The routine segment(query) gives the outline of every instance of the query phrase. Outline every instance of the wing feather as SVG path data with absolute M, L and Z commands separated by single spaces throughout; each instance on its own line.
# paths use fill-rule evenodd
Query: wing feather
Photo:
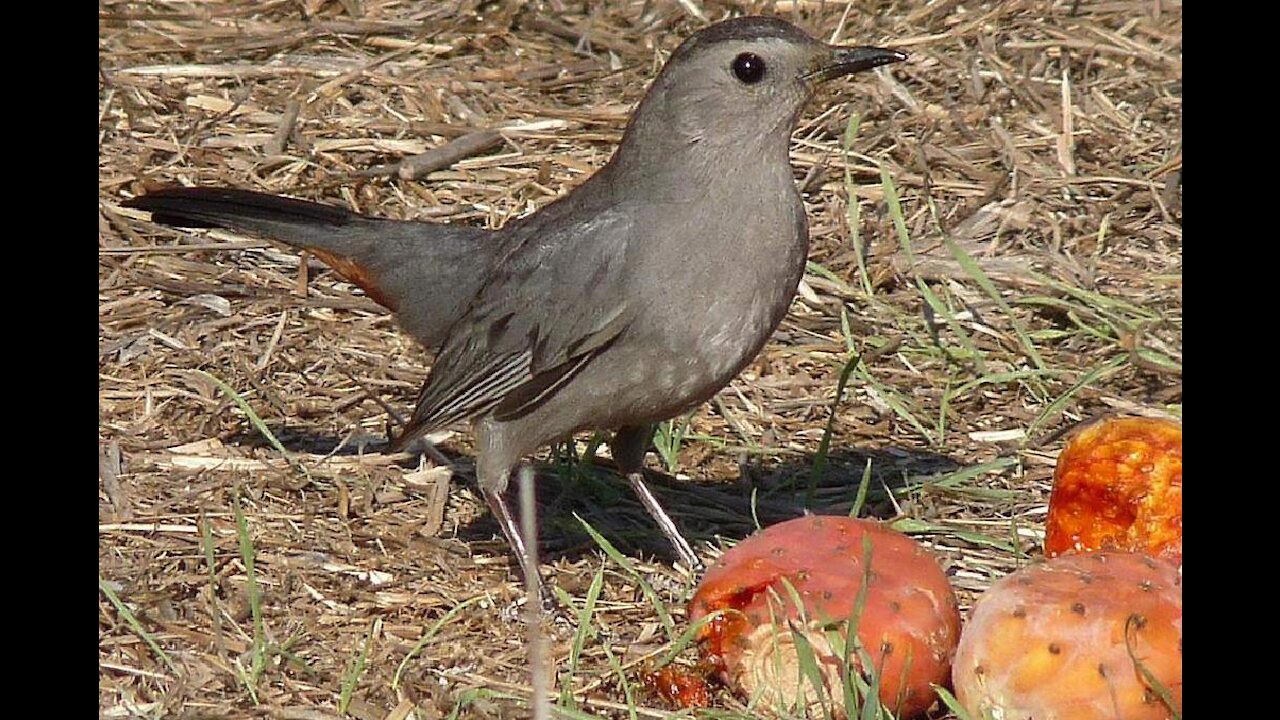
M 630 217 L 620 212 L 603 212 L 584 222 L 549 229 L 532 225 L 520 229 L 529 235 L 496 271 L 447 338 L 420 393 L 414 415 L 394 445 L 398 447 L 431 430 L 494 411 L 499 420 L 511 420 L 532 411 L 551 398 L 624 332 L 634 314 L 620 289 L 625 280 L 627 248 L 631 232 Z

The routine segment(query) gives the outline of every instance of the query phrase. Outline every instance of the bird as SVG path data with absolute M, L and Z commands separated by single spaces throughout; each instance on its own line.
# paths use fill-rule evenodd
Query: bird
M 779 17 L 743 16 L 711 24 L 687 37 L 674 51 L 635 108 L 611 160 L 573 190 L 526 216 L 514 219 L 497 229 L 369 217 L 335 206 L 228 187 L 169 187 L 128 198 L 122 205 L 150 212 L 153 222 L 180 227 L 220 227 L 265 237 L 314 254 L 394 314 L 403 330 L 436 355 L 410 418 L 390 445 L 396 451 L 432 430 L 469 420 L 474 436 L 478 487 L 516 556 L 529 556 L 507 498 L 508 481 L 526 457 L 581 430 L 612 430 L 612 458 L 687 568 L 703 567 L 697 555 L 644 482 L 644 458 L 655 423 L 689 412 L 725 386 L 757 355 L 787 313 L 805 268 L 809 240 L 808 221 L 789 161 L 790 136 L 819 83 L 908 59 L 905 52 L 880 47 L 828 45 Z

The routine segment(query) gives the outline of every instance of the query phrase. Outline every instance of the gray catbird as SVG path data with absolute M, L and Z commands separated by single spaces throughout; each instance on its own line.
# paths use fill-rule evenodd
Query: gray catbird
M 433 223 L 369 218 L 336 207 L 246 191 L 217 188 L 167 188 L 126 201 L 125 205 L 150 211 L 156 222 L 187 227 L 225 227 L 262 235 L 312 252 L 396 314 L 403 328 L 426 347 L 440 349 L 410 421 L 392 445 L 398 448 L 431 430 L 465 419 L 474 423 L 479 487 L 513 549 L 525 558 L 525 547 L 504 495 L 512 471 L 523 458 L 550 443 L 584 429 L 616 429 L 611 445 L 615 461 L 686 565 L 696 569 L 700 561 L 642 481 L 643 459 L 653 423 L 682 413 L 714 396 L 757 354 L 786 313 L 806 265 L 808 222 L 788 159 L 790 135 L 817 82 L 906 59 L 902 52 L 874 47 L 833 47 L 774 17 L 743 17 L 708 26 L 679 45 L 634 112 L 613 159 L 572 192 L 536 212 L 492 231 Z

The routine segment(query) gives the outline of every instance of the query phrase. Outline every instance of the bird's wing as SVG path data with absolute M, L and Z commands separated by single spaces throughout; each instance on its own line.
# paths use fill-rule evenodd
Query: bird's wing
M 608 210 L 580 223 L 564 224 L 549 232 L 537 230 L 499 266 L 472 306 L 451 331 L 420 394 L 413 417 L 397 441 L 398 446 L 428 431 L 493 410 L 502 421 L 519 417 L 539 406 L 620 335 L 635 313 L 622 289 L 632 223 L 628 215 Z

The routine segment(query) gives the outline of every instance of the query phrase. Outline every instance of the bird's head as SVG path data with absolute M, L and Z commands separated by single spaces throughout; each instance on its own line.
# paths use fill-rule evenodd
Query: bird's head
M 622 146 L 643 144 L 647 153 L 692 151 L 694 145 L 723 152 L 760 152 L 771 146 L 785 149 L 789 136 L 817 83 L 907 59 L 904 52 L 869 46 L 833 46 L 816 39 L 786 21 L 771 17 L 741 17 L 709 26 L 689 37 L 676 49 L 634 113 Z

